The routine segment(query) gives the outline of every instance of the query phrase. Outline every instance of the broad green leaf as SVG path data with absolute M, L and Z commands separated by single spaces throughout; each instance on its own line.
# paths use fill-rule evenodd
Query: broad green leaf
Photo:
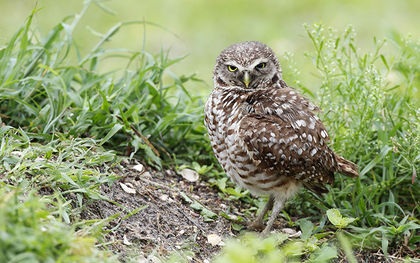
M 331 260 L 338 257 L 337 249 L 328 245 L 324 245 L 318 250 L 314 253 L 308 261 L 305 262 L 310 263 L 318 263 L 331 262 Z
M 299 220 L 299 225 L 301 229 L 302 233 L 301 239 L 303 240 L 307 240 L 312 234 L 314 227 L 313 223 L 307 219 L 301 219 L 303 220 Z
M 355 218 L 343 217 L 339 211 L 340 210 L 334 209 L 330 209 L 328 210 L 327 211 L 327 216 L 330 222 L 335 226 L 339 228 L 343 228 L 348 226 L 351 223 L 357 219 Z

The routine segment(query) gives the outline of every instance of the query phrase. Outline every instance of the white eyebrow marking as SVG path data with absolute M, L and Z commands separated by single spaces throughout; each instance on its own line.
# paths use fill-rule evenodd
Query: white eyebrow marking
M 234 66 L 238 68 L 240 72 L 241 71 L 245 69 L 245 68 L 236 62 L 232 60 L 228 61 L 224 63 L 226 66 Z
M 261 63 L 266 63 L 269 61 L 265 58 L 259 58 L 257 59 L 251 64 L 246 68 L 249 70 L 251 70 L 255 68 L 255 66 Z
M 233 66 L 237 67 L 239 71 L 248 70 L 252 70 L 256 67 L 255 66 L 261 63 L 268 63 L 268 59 L 264 58 L 258 58 L 251 64 L 247 67 L 244 67 L 236 62 L 237 61 L 232 60 L 226 61 L 224 64 L 227 66 Z

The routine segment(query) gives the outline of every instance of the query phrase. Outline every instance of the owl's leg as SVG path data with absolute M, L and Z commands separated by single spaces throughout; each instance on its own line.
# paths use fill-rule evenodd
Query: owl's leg
M 248 229 L 258 230 L 264 228 L 263 221 L 265 214 L 267 214 L 268 210 L 270 210 L 273 206 L 274 200 L 274 196 L 272 195 L 270 195 L 268 200 L 266 204 L 261 212 L 256 218 L 248 227 Z
M 283 208 L 284 206 L 285 201 L 281 199 L 275 199 L 274 202 L 273 209 L 270 217 L 266 227 L 261 234 L 262 236 L 266 236 L 271 230 L 274 223 L 278 215 Z

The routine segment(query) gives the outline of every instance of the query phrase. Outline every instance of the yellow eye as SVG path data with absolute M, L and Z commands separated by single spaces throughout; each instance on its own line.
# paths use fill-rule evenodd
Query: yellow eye
M 257 65 L 256 68 L 257 68 L 261 69 L 266 67 L 266 63 L 261 63 Z
M 238 69 L 238 68 L 234 66 L 228 65 L 228 70 L 232 72 L 239 70 Z

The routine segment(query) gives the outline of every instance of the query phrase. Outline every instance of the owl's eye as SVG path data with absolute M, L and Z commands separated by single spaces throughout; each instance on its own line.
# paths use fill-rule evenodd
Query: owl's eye
M 228 65 L 228 70 L 232 72 L 239 70 L 238 69 L 238 68 L 234 66 Z
M 266 63 L 262 62 L 264 63 L 258 63 L 260 64 L 256 65 L 256 68 L 261 69 L 266 67 Z

